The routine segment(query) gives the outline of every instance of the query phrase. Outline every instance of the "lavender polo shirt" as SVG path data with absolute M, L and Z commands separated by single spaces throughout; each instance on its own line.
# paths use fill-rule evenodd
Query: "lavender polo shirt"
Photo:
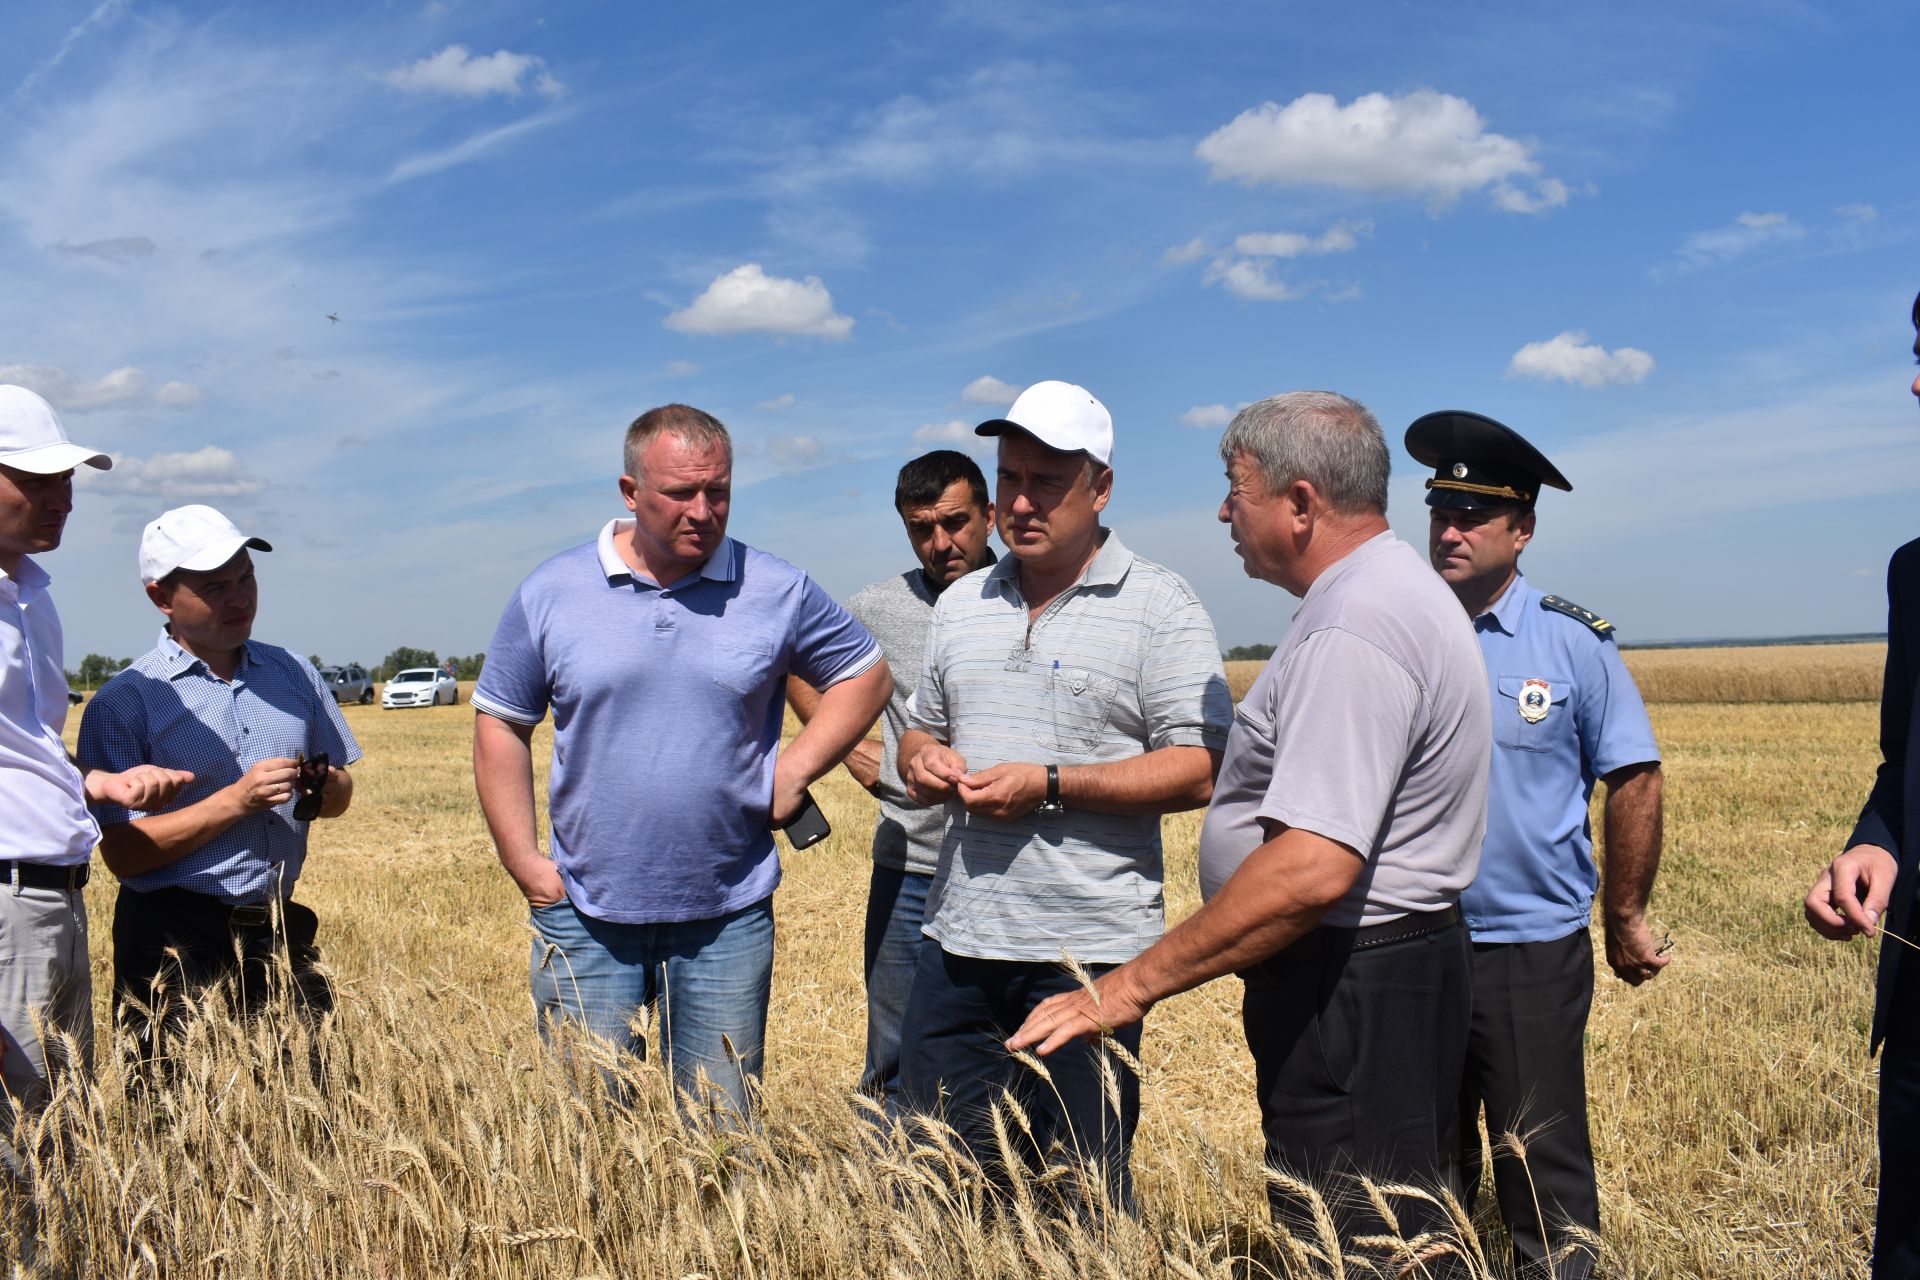
M 630 572 L 614 547 L 634 526 L 631 520 L 609 522 L 596 541 L 556 555 L 529 574 L 505 608 L 472 700 L 475 709 L 518 724 L 537 725 L 551 709 L 555 736 L 549 791 L 553 854 L 572 904 L 588 917 L 638 924 L 712 919 L 764 900 L 777 886 L 781 872 L 768 820 L 789 672 L 820 689 L 860 674 L 882 659 L 875 639 L 800 570 L 772 556 L 727 538 L 699 571 L 666 588 Z

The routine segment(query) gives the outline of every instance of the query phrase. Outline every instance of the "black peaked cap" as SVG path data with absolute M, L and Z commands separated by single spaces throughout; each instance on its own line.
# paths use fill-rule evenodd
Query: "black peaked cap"
M 1415 460 L 1434 469 L 1434 475 L 1426 482 L 1428 506 L 1470 509 L 1512 503 L 1533 504 L 1542 485 L 1570 492 L 1573 488 L 1557 468 L 1520 434 L 1492 418 L 1468 411 L 1450 410 L 1422 415 L 1407 428 L 1405 446 Z

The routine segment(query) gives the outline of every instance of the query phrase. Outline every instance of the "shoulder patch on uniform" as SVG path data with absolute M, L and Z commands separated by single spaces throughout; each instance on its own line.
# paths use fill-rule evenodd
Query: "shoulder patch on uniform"
M 1602 638 L 1612 638 L 1615 629 L 1613 625 L 1589 610 L 1555 595 L 1544 595 L 1540 601 L 1540 606 L 1545 610 L 1561 613 L 1583 623 Z

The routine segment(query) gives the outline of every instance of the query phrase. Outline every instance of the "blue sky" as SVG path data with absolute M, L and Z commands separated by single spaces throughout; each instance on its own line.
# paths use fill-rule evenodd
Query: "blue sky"
M 1920 423 L 1910 396 L 1908 305 L 1920 281 L 1920 179 L 1911 84 L 1920 13 L 1911 3 L 1531 5 L 1010 3 L 758 7 L 463 2 L 203 7 L 106 2 L 18 5 L 0 62 L 0 379 L 34 385 L 61 408 L 74 438 L 113 451 L 122 465 L 84 484 L 65 545 L 50 558 L 71 652 L 139 653 L 156 632 L 134 572 L 138 527 L 170 504 L 210 501 L 277 546 L 263 562 L 262 640 L 371 663 L 400 643 L 465 654 L 485 647 L 502 604 L 525 571 L 618 513 L 619 432 L 644 407 L 680 399 L 720 415 L 739 445 L 732 533 L 798 563 L 839 596 L 910 563 L 889 496 L 906 457 L 960 439 L 1031 380 L 1082 382 L 1114 413 L 1117 479 L 1109 520 L 1133 548 L 1186 574 L 1213 613 L 1223 646 L 1278 638 L 1294 602 L 1242 576 L 1215 511 L 1224 487 L 1214 447 L 1227 412 L 1289 388 L 1330 387 L 1371 405 L 1395 446 L 1394 526 L 1425 543 L 1420 473 L 1398 446 L 1405 423 L 1433 408 L 1473 408 L 1509 422 L 1556 460 L 1577 491 L 1544 496 L 1529 576 L 1615 620 L 1626 640 L 1878 630 L 1886 555 L 1919 529 Z

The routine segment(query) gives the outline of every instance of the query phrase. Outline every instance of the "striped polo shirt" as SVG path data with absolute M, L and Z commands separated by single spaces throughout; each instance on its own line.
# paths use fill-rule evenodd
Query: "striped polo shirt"
M 1122 760 L 1168 746 L 1224 747 L 1233 711 L 1211 619 L 1179 575 L 1131 553 L 1114 533 L 1103 530 L 1104 543 L 1081 577 L 1030 622 L 1015 556 L 961 579 L 941 594 L 929 629 L 926 661 L 912 702 L 912 724 L 954 747 L 974 772 L 1008 761 L 1081 765 Z M 1162 852 L 1159 817 L 1074 811 L 1002 821 L 970 813 L 956 800 L 947 804 L 947 822 L 924 931 L 951 953 L 980 958 L 1057 963 L 1065 953 L 1089 963 L 1123 963 L 1149 946 L 1164 932 Z

